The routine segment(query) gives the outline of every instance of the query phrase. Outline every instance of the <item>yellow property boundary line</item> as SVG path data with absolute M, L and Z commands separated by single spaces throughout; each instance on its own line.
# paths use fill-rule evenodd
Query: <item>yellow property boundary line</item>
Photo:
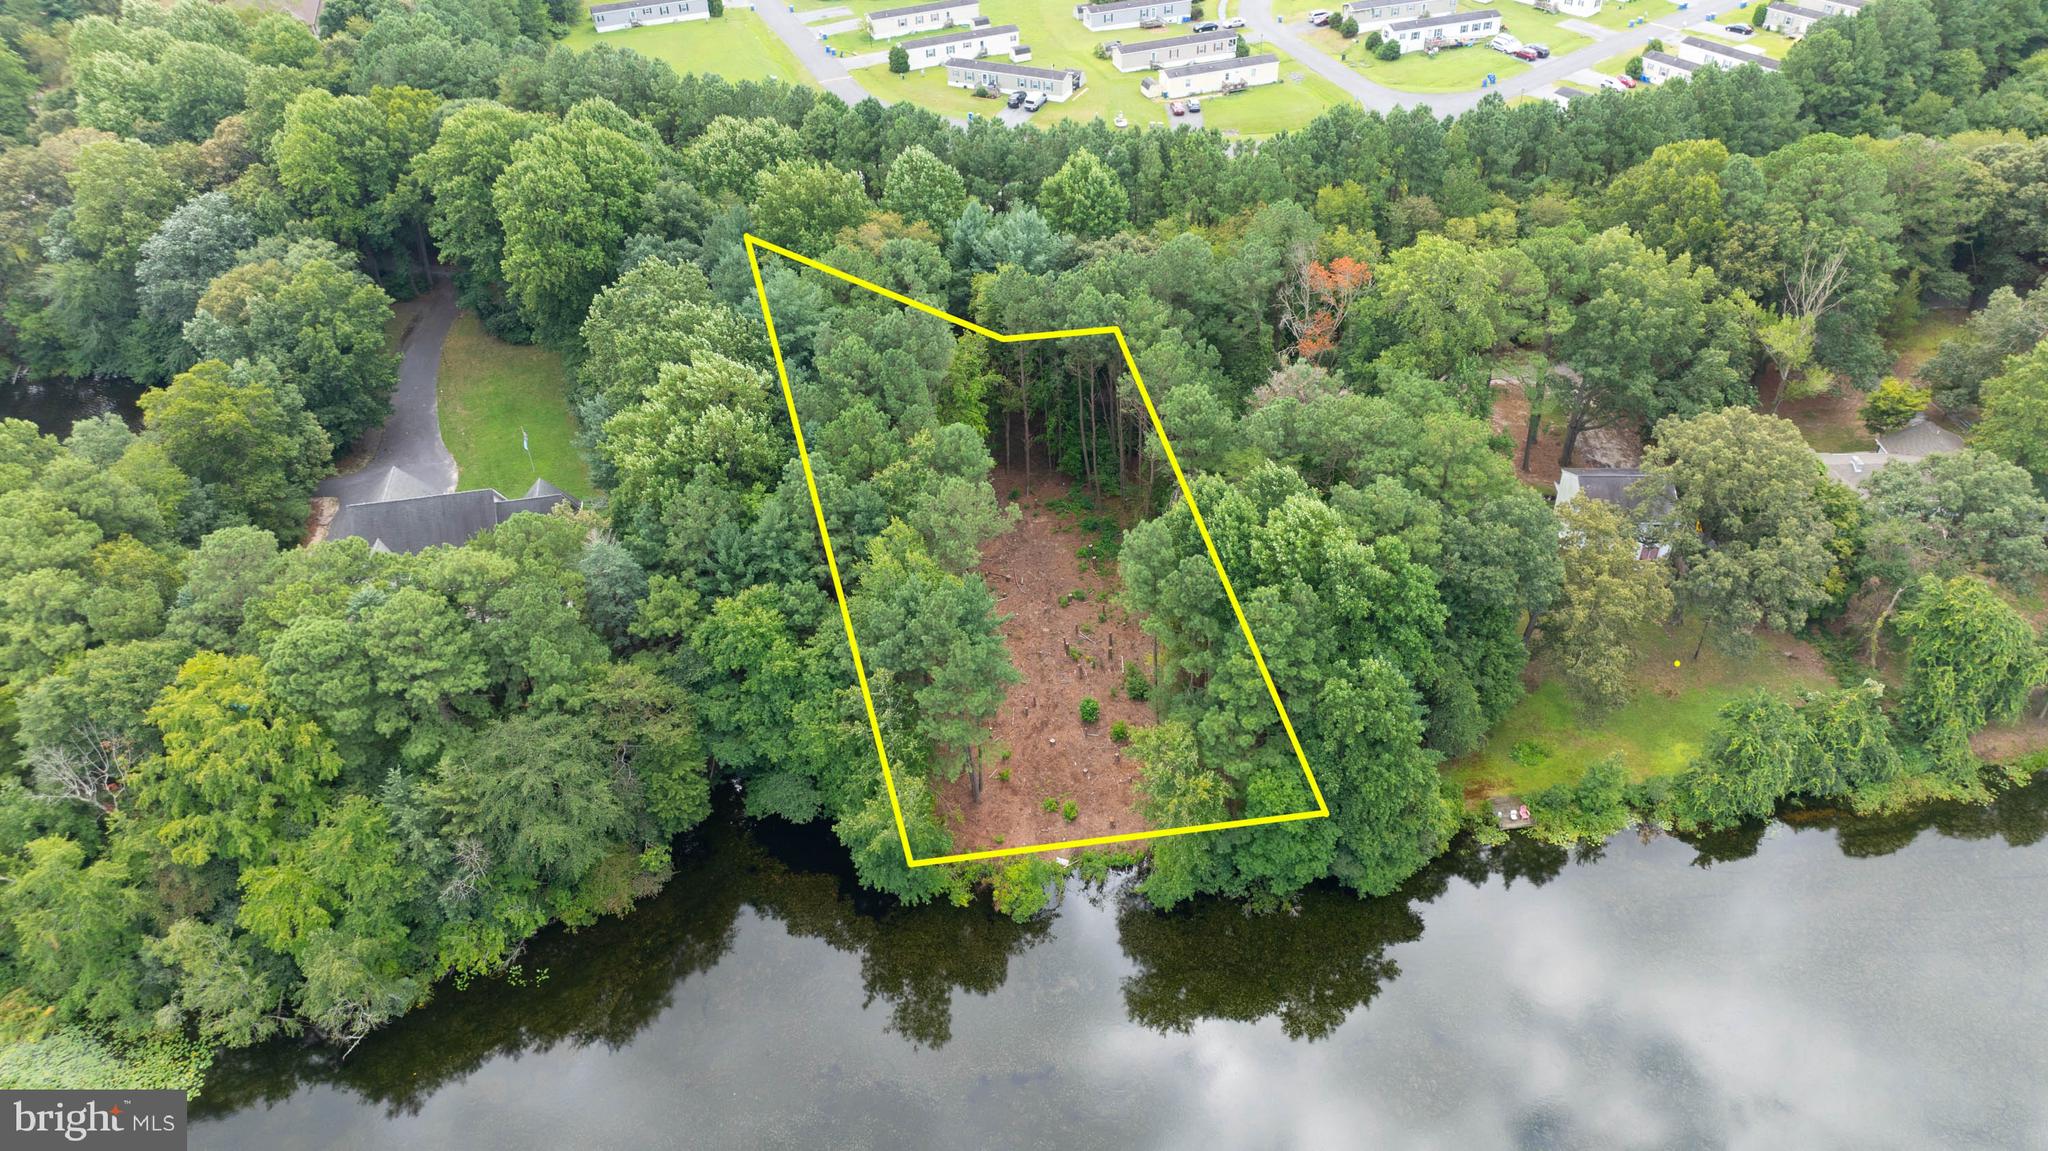
M 821 539 L 906 862 L 911 868 L 1035 853 L 1328 817 L 1329 809 L 1186 478 L 1176 458 L 1122 331 L 1115 325 L 1030 333 L 1002 334 L 746 233 L 744 243 Z M 762 249 L 1002 344 L 1103 335 L 1114 337 L 1212 562 L 1315 800 L 1313 810 L 1163 829 L 919 858 L 913 853 L 851 615 L 763 281 L 758 254 Z

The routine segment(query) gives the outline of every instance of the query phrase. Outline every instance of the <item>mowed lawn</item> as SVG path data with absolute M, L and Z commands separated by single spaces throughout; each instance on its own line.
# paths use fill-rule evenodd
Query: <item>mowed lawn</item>
M 751 10 L 728 7 L 722 17 L 597 33 L 583 5 L 564 42 L 569 47 L 581 50 L 602 43 L 628 49 L 667 63 L 679 73 L 717 74 L 733 81 L 774 79 L 817 87 L 808 70 L 802 67 L 788 48 Z
M 1762 634 L 1750 652 L 1733 656 L 1717 651 L 1711 642 L 1694 658 L 1697 627 L 1687 626 L 1673 632 L 1657 626 L 1642 638 L 1635 699 L 1618 709 L 1591 715 L 1567 688 L 1552 659 L 1540 657 L 1532 667 L 1539 684 L 1502 718 L 1482 747 L 1444 767 L 1468 800 L 1506 791 L 1524 795 L 1553 784 L 1574 782 L 1589 765 L 1614 752 L 1622 753 L 1629 777 L 1636 780 L 1680 771 L 1701 748 L 1723 704 L 1760 687 L 1788 697 L 1799 688 L 1826 689 L 1836 685 L 1817 653 L 1801 641 L 1777 634 Z
M 488 334 L 473 313 L 465 311 L 457 318 L 444 345 L 438 381 L 437 404 L 442 436 L 459 468 L 459 488 L 466 490 L 489 487 L 516 499 L 539 477 L 581 499 L 593 492 L 588 471 L 573 442 L 577 426 L 568 406 L 566 369 L 559 355 L 545 349 L 507 344 Z M 531 459 L 521 443 L 522 428 L 530 441 Z
M 1261 136 L 1301 127 L 1333 105 L 1350 102 L 1350 98 L 1331 81 L 1301 65 L 1286 54 L 1275 52 L 1279 59 L 1280 82 L 1228 95 L 1215 94 L 1201 97 L 1205 126 L 1249 136 Z M 1253 44 L 1254 53 L 1274 51 L 1269 45 Z

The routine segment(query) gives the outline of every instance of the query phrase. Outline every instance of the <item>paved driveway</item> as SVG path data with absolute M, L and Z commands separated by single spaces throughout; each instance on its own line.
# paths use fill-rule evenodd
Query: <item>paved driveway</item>
M 338 497 L 344 505 L 358 501 L 380 485 L 388 469 L 398 467 L 439 493 L 456 491 L 457 468 L 440 435 L 436 399 L 436 382 L 443 345 L 458 312 L 453 285 L 443 279 L 425 298 L 425 308 L 403 342 L 399 385 L 393 397 L 393 411 L 380 432 L 380 438 L 368 462 L 356 472 L 329 477 L 318 486 L 317 495 Z

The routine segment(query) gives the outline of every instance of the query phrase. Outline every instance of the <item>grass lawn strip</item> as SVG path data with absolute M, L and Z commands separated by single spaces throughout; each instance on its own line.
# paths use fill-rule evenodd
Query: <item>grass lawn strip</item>
M 602 43 L 630 49 L 668 64 L 679 73 L 717 74 L 733 81 L 775 79 L 817 88 L 817 83 L 778 36 L 751 10 L 728 7 L 722 17 L 632 28 L 599 34 L 591 24 L 586 7 L 581 8 L 564 43 L 570 48 L 582 50 Z
M 507 344 L 486 333 L 474 314 L 466 311 L 457 318 L 444 344 L 437 387 L 437 405 L 443 439 L 458 465 L 461 489 L 494 488 L 510 498 L 522 495 L 538 477 L 573 495 L 586 499 L 593 491 L 587 469 L 574 444 L 576 426 L 567 401 L 567 373 L 559 356 L 545 349 Z M 522 428 L 530 444 L 531 460 L 521 445 Z

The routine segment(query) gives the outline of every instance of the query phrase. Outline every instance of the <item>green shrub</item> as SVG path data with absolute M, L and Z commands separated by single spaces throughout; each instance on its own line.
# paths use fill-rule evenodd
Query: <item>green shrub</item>
M 1086 697 L 1079 703 L 1079 717 L 1084 724 L 1094 724 L 1100 719 L 1100 704 L 1094 697 Z
M 1061 810 L 1061 814 L 1066 821 L 1070 823 L 1077 819 L 1078 815 L 1078 806 L 1070 800 L 1065 802 Z
M 1053 813 L 1059 810 L 1060 802 L 1057 797 L 1049 796 L 1042 801 L 1042 810 L 1047 813 Z
M 996 777 L 999 782 L 1006 783 L 1010 781 L 1011 777 L 1011 772 L 1009 768 L 1005 767 L 998 770 Z
M 1390 62 L 1400 60 L 1402 53 L 1398 43 L 1391 41 L 1384 41 L 1374 50 L 1374 54 L 1379 60 Z
M 1126 666 L 1124 689 L 1130 700 L 1142 702 L 1148 700 L 1151 684 L 1140 665 L 1134 663 Z
M 1126 721 L 1118 720 L 1111 724 L 1111 737 L 1113 741 L 1120 744 L 1128 742 L 1129 738 L 1129 729 Z
M 1886 377 L 1862 405 L 1860 415 L 1866 427 L 1874 434 L 1885 434 L 1902 428 L 1927 407 L 1932 399 L 1930 390 L 1919 388 L 1896 377 Z

